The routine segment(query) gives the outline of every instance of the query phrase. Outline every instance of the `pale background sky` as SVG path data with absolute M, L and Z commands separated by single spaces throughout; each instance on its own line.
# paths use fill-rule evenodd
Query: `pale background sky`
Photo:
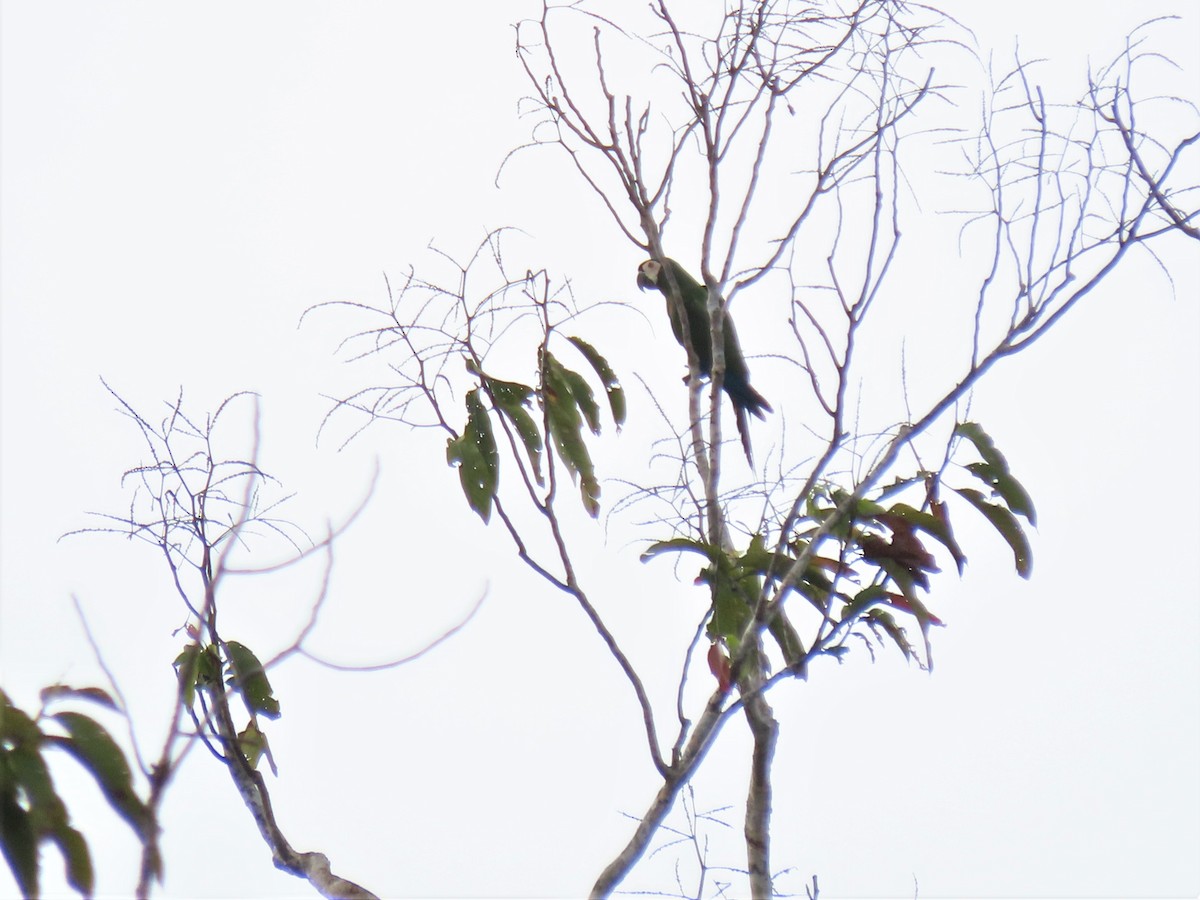
M 119 473 L 140 460 L 139 438 L 99 383 L 99 375 L 150 416 L 180 389 L 200 415 L 238 389 L 262 394 L 263 466 L 299 495 L 290 513 L 315 533 L 356 506 L 377 458 L 383 472 L 371 506 L 341 542 L 316 647 L 339 661 L 369 663 L 419 649 L 489 592 L 470 627 L 420 663 L 379 675 L 338 675 L 293 661 L 271 674 L 285 713 L 268 731 L 281 772 L 273 794 L 281 824 L 297 849 L 327 852 L 336 871 L 388 896 L 580 896 L 627 838 L 656 786 L 631 692 L 575 606 L 519 567 L 505 541 L 466 510 L 440 436 L 380 427 L 339 454 L 334 439 L 313 445 L 326 400 L 367 378 L 331 356 L 346 324 L 331 316 L 295 329 L 304 308 L 327 299 L 380 300 L 385 270 L 396 279 L 430 242 L 462 254 L 490 227 L 514 223 L 532 234 L 525 251 L 573 279 L 577 296 L 638 302 L 632 276 L 640 258 L 550 153 L 517 161 L 497 191 L 492 180 L 505 152 L 528 139 L 510 23 L 533 10 L 523 3 L 417 4 L 181 4 L 3 3 L 2 381 L 0 385 L 0 685 L 28 709 L 45 684 L 101 682 L 69 600 L 78 595 L 126 693 L 147 749 L 161 742 L 183 614 L 154 552 L 110 537 L 55 541 L 94 511 L 123 509 Z M 1176 293 L 1145 259 L 1109 282 L 1034 351 L 1000 367 L 973 406 L 1038 504 L 1034 579 L 1017 579 L 1004 546 L 984 529 L 971 538 L 967 576 L 936 579 L 931 604 L 950 626 L 935 633 L 936 672 L 929 676 L 885 651 L 874 665 L 860 651 L 772 694 L 783 728 L 776 764 L 774 865 L 795 867 L 778 886 L 798 893 L 814 872 L 829 896 L 992 896 L 1194 896 L 1200 892 L 1200 593 L 1196 585 L 1200 451 L 1200 259 L 1180 241 L 1169 254 Z M 1113 57 L 1130 27 L 1162 12 L 1184 15 L 1155 36 L 1184 71 L 1157 89 L 1196 100 L 1200 15 L 1187 3 L 955 3 L 945 4 L 989 48 L 1049 57 L 1041 80 L 1078 94 L 1087 62 Z M 166 896 L 310 896 L 305 884 L 277 872 L 222 769 L 196 751 L 172 788 L 165 809 Z M 635 562 L 647 534 L 614 519 L 585 567 L 603 610 L 660 703 L 669 704 L 685 635 L 702 609 L 690 566 Z M 579 330 L 609 356 L 630 391 L 631 425 L 597 451 L 635 473 L 658 423 L 634 373 L 673 392 L 680 364 L 657 302 L 641 317 L 598 313 Z M 225 632 L 269 656 L 305 620 L 319 571 L 312 566 L 286 576 L 233 583 L 225 601 Z M 101 894 L 126 895 L 134 883 L 134 840 L 69 763 L 54 772 L 94 850 Z M 729 835 L 712 831 L 712 863 L 744 866 L 738 842 L 746 766 L 744 725 L 731 722 L 695 784 L 701 808 L 731 805 Z M 673 890 L 672 866 L 689 854 L 668 848 L 625 884 L 626 889 Z M 755 382 L 772 398 L 784 391 L 758 362 Z M 62 881 L 52 852 L 43 870 L 49 895 Z M 757 326 L 738 319 L 745 344 Z M 5 868 L 0 896 L 16 891 Z

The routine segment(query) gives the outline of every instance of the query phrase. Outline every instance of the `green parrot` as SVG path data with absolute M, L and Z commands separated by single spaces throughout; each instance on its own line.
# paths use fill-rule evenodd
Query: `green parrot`
M 669 268 L 682 295 L 691 345 L 697 356 L 701 374 L 711 376 L 712 366 L 711 325 L 707 307 L 707 289 L 686 272 L 676 261 L 667 258 L 662 262 L 650 258 L 638 266 L 637 283 L 640 289 L 657 288 L 667 299 L 667 309 L 674 335 L 679 343 L 684 346 L 683 326 L 668 295 L 672 285 L 663 265 Z M 771 405 L 749 384 L 749 372 L 731 319 L 727 312 L 723 322 L 723 335 L 725 368 L 723 386 L 733 405 L 738 429 L 747 459 L 752 464 L 751 446 L 746 415 L 747 411 L 763 420 L 765 411 L 773 411 Z

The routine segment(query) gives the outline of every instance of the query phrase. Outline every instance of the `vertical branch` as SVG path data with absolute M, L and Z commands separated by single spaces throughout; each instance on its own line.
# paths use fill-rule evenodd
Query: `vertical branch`
M 751 896 L 763 900 L 774 896 L 770 860 L 771 839 L 770 824 L 772 792 L 771 768 L 778 735 L 778 723 L 762 691 L 764 680 L 761 668 L 753 667 L 743 683 L 744 711 L 753 739 L 749 785 L 745 814 L 744 829 Z M 761 654 L 761 640 L 755 638 L 755 652 Z

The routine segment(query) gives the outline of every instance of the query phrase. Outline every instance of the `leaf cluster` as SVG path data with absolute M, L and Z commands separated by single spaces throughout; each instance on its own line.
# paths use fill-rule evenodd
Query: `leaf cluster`
M 478 381 L 465 397 L 467 420 L 461 433 L 447 440 L 447 463 L 457 466 L 463 491 L 470 507 L 487 523 L 499 483 L 500 458 L 492 418 L 494 414 L 502 428 L 512 428 L 520 442 L 532 478 L 539 487 L 546 484 L 542 458 L 550 442 L 573 480 L 578 483 L 582 505 L 592 518 L 599 514 L 600 487 L 583 433 L 585 424 L 594 436 L 601 433 L 600 407 L 586 377 L 566 366 L 544 345 L 539 352 L 539 380 L 537 387 L 488 376 L 474 359 L 467 358 L 467 369 Z M 600 381 L 614 424 L 619 428 L 626 418 L 625 393 L 607 360 L 594 347 L 577 336 L 567 338 L 585 358 Z M 541 421 L 532 414 L 535 400 Z
M 262 663 L 250 649 L 238 641 L 224 640 L 219 643 L 202 644 L 197 641 L 190 642 L 175 660 L 174 665 L 179 681 L 182 702 L 198 722 L 201 717 L 208 719 L 211 702 L 223 700 L 215 695 L 227 689 L 241 697 L 249 717 L 249 723 L 238 735 L 239 749 L 251 767 L 256 769 L 262 756 L 270 753 L 266 736 L 257 723 L 258 714 L 272 720 L 280 718 L 281 709 Z M 194 710 L 199 699 L 201 710 L 199 716 Z
M 144 845 L 149 845 L 151 832 L 156 828 L 151 812 L 134 790 L 131 768 L 124 753 L 108 731 L 94 717 L 74 710 L 47 712 L 45 706 L 66 701 L 86 701 L 116 711 L 118 707 L 108 693 L 98 688 L 75 688 L 59 684 L 42 690 L 43 711 L 33 717 L 14 705 L 6 694 L 0 689 L 0 848 L 24 897 L 39 897 L 39 854 L 42 844 L 55 844 L 63 858 L 67 883 L 85 897 L 94 892 L 94 871 L 91 853 L 84 835 L 72 825 L 66 805 L 55 786 L 45 752 L 53 748 L 64 752 L 82 766 L 95 782 L 111 808 L 126 822 Z M 153 863 L 156 877 L 161 877 L 161 865 L 156 857 Z
M 642 555 L 643 562 L 667 552 L 696 552 L 708 560 L 696 581 L 711 587 L 711 603 L 707 636 L 735 657 L 746 635 L 750 634 L 757 614 L 780 650 L 785 665 L 801 676 L 814 655 L 843 655 L 847 636 L 861 624 L 878 637 L 890 640 L 906 657 L 920 660 L 896 613 L 915 619 L 925 643 L 925 663 L 931 664 L 928 630 L 943 621 L 930 611 L 921 592 L 930 591 L 930 575 L 941 571 L 922 538 L 930 539 L 952 558 L 961 576 L 967 559 L 951 528 L 950 507 L 940 498 L 941 474 L 925 471 L 880 488 L 872 496 L 856 499 L 846 490 L 832 484 L 819 485 L 811 494 L 790 538 L 771 550 L 762 534 L 754 535 L 743 553 L 691 538 L 674 538 L 653 543 Z M 1037 523 L 1031 499 L 983 428 L 975 422 L 957 425 L 954 434 L 972 444 L 982 458 L 960 469 L 985 487 L 951 487 L 952 492 L 983 517 L 1010 546 L 1017 573 L 1026 578 L 1031 574 L 1031 552 L 1022 522 Z M 807 649 L 785 611 L 784 600 L 799 595 L 818 615 L 817 632 Z M 923 490 L 919 507 L 900 498 Z M 724 679 L 710 655 L 710 664 L 724 688 Z

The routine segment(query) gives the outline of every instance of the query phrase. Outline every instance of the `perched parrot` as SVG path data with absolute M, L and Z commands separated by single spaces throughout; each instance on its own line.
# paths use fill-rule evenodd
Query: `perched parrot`
M 711 376 L 712 366 L 711 327 L 707 306 L 707 288 L 693 278 L 674 260 L 667 258 L 661 263 L 650 258 L 638 266 L 637 283 L 640 289 L 655 288 L 664 294 L 673 333 L 680 344 L 684 345 L 683 325 L 669 299 L 670 281 L 663 264 L 669 268 L 682 295 L 691 345 L 697 356 L 701 374 Z M 723 386 L 733 405 L 738 429 L 747 459 L 752 463 L 751 448 L 746 413 L 751 413 L 761 419 L 765 418 L 764 411 L 771 412 L 773 407 L 749 384 L 749 372 L 730 316 L 726 314 L 723 321 L 723 335 L 725 368 Z

